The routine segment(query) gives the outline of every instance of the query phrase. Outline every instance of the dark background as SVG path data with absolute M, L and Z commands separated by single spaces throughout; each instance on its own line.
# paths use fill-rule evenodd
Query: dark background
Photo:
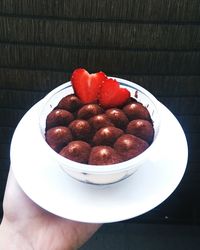
M 189 148 L 189 159 L 186 172 L 181 183 L 172 195 L 160 205 L 148 213 L 128 221 L 125 223 L 147 223 L 200 225 L 200 203 L 199 199 L 200 183 L 200 152 L 199 145 L 200 133 L 199 129 L 200 125 L 200 7 L 199 0 L 150 0 L 144 1 L 132 0 L 85 0 L 61 1 L 45 0 L 0 0 L 0 7 L 0 198 L 2 203 L 5 185 L 9 167 L 9 151 L 12 135 L 16 126 L 25 112 L 48 92 L 62 83 L 68 81 L 71 73 L 76 67 L 83 67 L 92 72 L 103 70 L 109 75 L 121 77 L 135 82 L 146 88 L 173 112 L 181 124 L 186 134 Z

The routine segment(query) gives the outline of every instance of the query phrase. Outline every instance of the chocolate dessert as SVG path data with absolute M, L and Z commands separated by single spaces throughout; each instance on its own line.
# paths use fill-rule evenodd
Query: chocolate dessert
M 102 72 L 90 74 L 83 69 L 78 69 L 73 72 L 71 80 L 74 91 L 73 94 L 67 95 L 60 100 L 57 105 L 48 115 L 46 119 L 46 131 L 45 135 L 46 141 L 49 145 L 53 149 L 62 156 L 76 162 L 93 165 L 107 165 L 119 163 L 135 157 L 143 152 L 150 146 L 153 141 L 154 135 L 154 129 L 152 120 L 148 110 L 144 105 L 131 96 L 129 91 L 120 87 L 118 83 L 114 80 L 109 78 Z M 106 93 L 106 86 L 112 88 Z M 86 89 L 90 89 L 90 92 L 85 93 Z M 84 82 L 82 76 L 84 74 Z

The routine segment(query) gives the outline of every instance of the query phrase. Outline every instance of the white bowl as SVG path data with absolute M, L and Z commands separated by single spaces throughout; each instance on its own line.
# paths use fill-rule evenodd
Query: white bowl
M 111 77 L 119 82 L 121 87 L 127 88 L 130 92 L 132 97 L 134 97 L 137 101 L 142 103 L 148 110 L 151 116 L 153 122 L 154 130 L 154 138 L 152 143 L 144 152 L 137 156 L 129 160 L 120 163 L 109 165 L 100 165 L 96 166 L 94 165 L 84 164 L 72 161 L 62 156 L 57 153 L 46 143 L 45 138 L 45 132 L 46 120 L 47 116 L 57 105 L 61 99 L 65 96 L 73 93 L 73 89 L 70 82 L 61 85 L 52 91 L 44 98 L 42 107 L 41 112 L 39 116 L 39 123 L 41 134 L 44 140 L 44 149 L 48 152 L 49 156 L 52 156 L 57 162 L 62 169 L 69 175 L 77 180 L 85 183 L 96 184 L 109 184 L 117 182 L 122 180 L 130 176 L 144 164 L 154 152 L 154 150 L 159 133 L 160 124 L 159 103 L 157 99 L 149 92 L 145 89 L 138 85 L 132 82 L 119 78 Z

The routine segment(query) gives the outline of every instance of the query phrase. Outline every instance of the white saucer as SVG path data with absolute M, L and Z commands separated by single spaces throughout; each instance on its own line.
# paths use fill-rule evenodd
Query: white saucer
M 11 145 L 11 166 L 15 176 L 19 184 L 26 194 L 36 203 L 43 208 L 52 213 L 65 218 L 78 221 L 96 223 L 116 222 L 132 218 L 142 214 L 152 209 L 164 201 L 175 189 L 181 180 L 185 171 L 188 155 L 188 151 L 186 139 L 183 131 L 180 125 L 174 116 L 166 107 L 161 104 L 161 110 L 163 122 L 161 130 L 162 135 L 158 144 L 157 153 L 153 155 L 149 162 L 140 168 L 137 172 L 127 179 L 115 184 L 100 186 L 81 183 L 73 179 L 63 172 L 54 160 L 45 155 L 42 146 L 38 123 L 38 111 L 42 102 L 40 101 L 27 112 L 18 125 L 14 134 Z

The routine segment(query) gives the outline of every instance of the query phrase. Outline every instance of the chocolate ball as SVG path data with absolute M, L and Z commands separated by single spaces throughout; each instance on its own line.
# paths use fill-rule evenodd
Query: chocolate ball
M 104 127 L 98 130 L 94 136 L 92 141 L 94 145 L 107 145 L 112 146 L 113 144 L 116 140 L 119 137 L 124 133 L 121 129 L 114 127 L 110 126 L 112 127 Z
M 88 104 L 86 105 L 85 105 L 78 111 L 77 116 L 80 119 L 88 119 L 96 115 L 103 113 L 104 110 L 98 105 L 96 104 Z
M 152 125 L 153 124 L 146 120 L 136 119 L 138 120 L 133 120 L 130 122 L 129 123 L 126 130 L 127 133 L 130 134 L 134 135 L 146 141 L 150 144 L 152 143 L 154 134 L 154 130 Z
M 106 109 L 106 114 L 107 116 L 116 127 L 122 128 L 122 129 L 126 127 L 129 121 L 127 117 L 124 112 L 120 109 L 116 108 L 112 108 L 107 110 Z
M 69 124 L 69 127 L 75 139 L 82 140 L 88 140 L 89 135 L 90 137 L 91 131 L 91 127 L 89 123 L 88 122 L 88 121 L 81 119 L 77 119 L 73 121 Z
M 68 126 L 69 123 L 74 120 L 74 117 L 72 113 L 66 110 L 60 109 L 56 109 L 52 111 L 51 111 L 47 117 L 46 122 L 46 130 L 47 130 L 53 127 L 58 126 Z
M 137 102 L 135 103 L 131 103 L 125 106 L 124 106 L 123 110 L 124 112 L 127 116 L 129 120 L 140 119 L 148 120 L 151 121 L 151 118 L 149 112 L 141 103 Z
M 57 126 L 59 127 L 54 127 L 49 129 L 46 133 L 45 135 L 46 141 L 52 149 L 53 149 L 57 152 L 59 152 L 61 148 L 62 148 L 67 145 L 71 140 L 72 142 L 73 137 L 71 132 L 69 128 L 62 126 Z
M 83 141 L 77 140 L 78 141 L 73 141 L 69 143 L 68 144 L 68 145 L 61 149 L 63 150 L 60 151 L 60 155 L 69 159 L 76 162 L 83 163 L 88 163 L 89 155 L 90 155 L 91 147 L 88 143 Z
M 107 116 L 106 114 L 101 114 L 90 118 L 88 121 L 89 122 L 91 126 L 93 131 L 96 132 L 98 130 L 103 127 L 114 126 L 113 124 Z
M 118 138 L 114 144 L 114 148 L 118 154 L 122 157 L 124 161 L 128 160 L 140 154 L 148 148 L 149 144 L 145 141 L 133 135 L 129 134 L 124 134 Z
M 71 95 L 68 95 L 62 98 L 60 102 L 58 103 L 57 108 L 59 109 L 63 109 L 67 110 L 71 112 L 74 112 L 81 108 L 83 105 L 83 104 L 77 96 L 73 94 L 69 94 Z
M 128 105 L 126 104 L 137 103 L 137 100 L 135 98 L 131 97 L 129 97 L 127 101 L 126 100 L 125 104 L 122 105 L 124 106 Z
M 89 159 L 89 164 L 94 165 L 106 165 L 115 164 L 121 162 L 122 160 L 121 158 L 112 147 L 108 146 L 96 146 L 92 148 Z

